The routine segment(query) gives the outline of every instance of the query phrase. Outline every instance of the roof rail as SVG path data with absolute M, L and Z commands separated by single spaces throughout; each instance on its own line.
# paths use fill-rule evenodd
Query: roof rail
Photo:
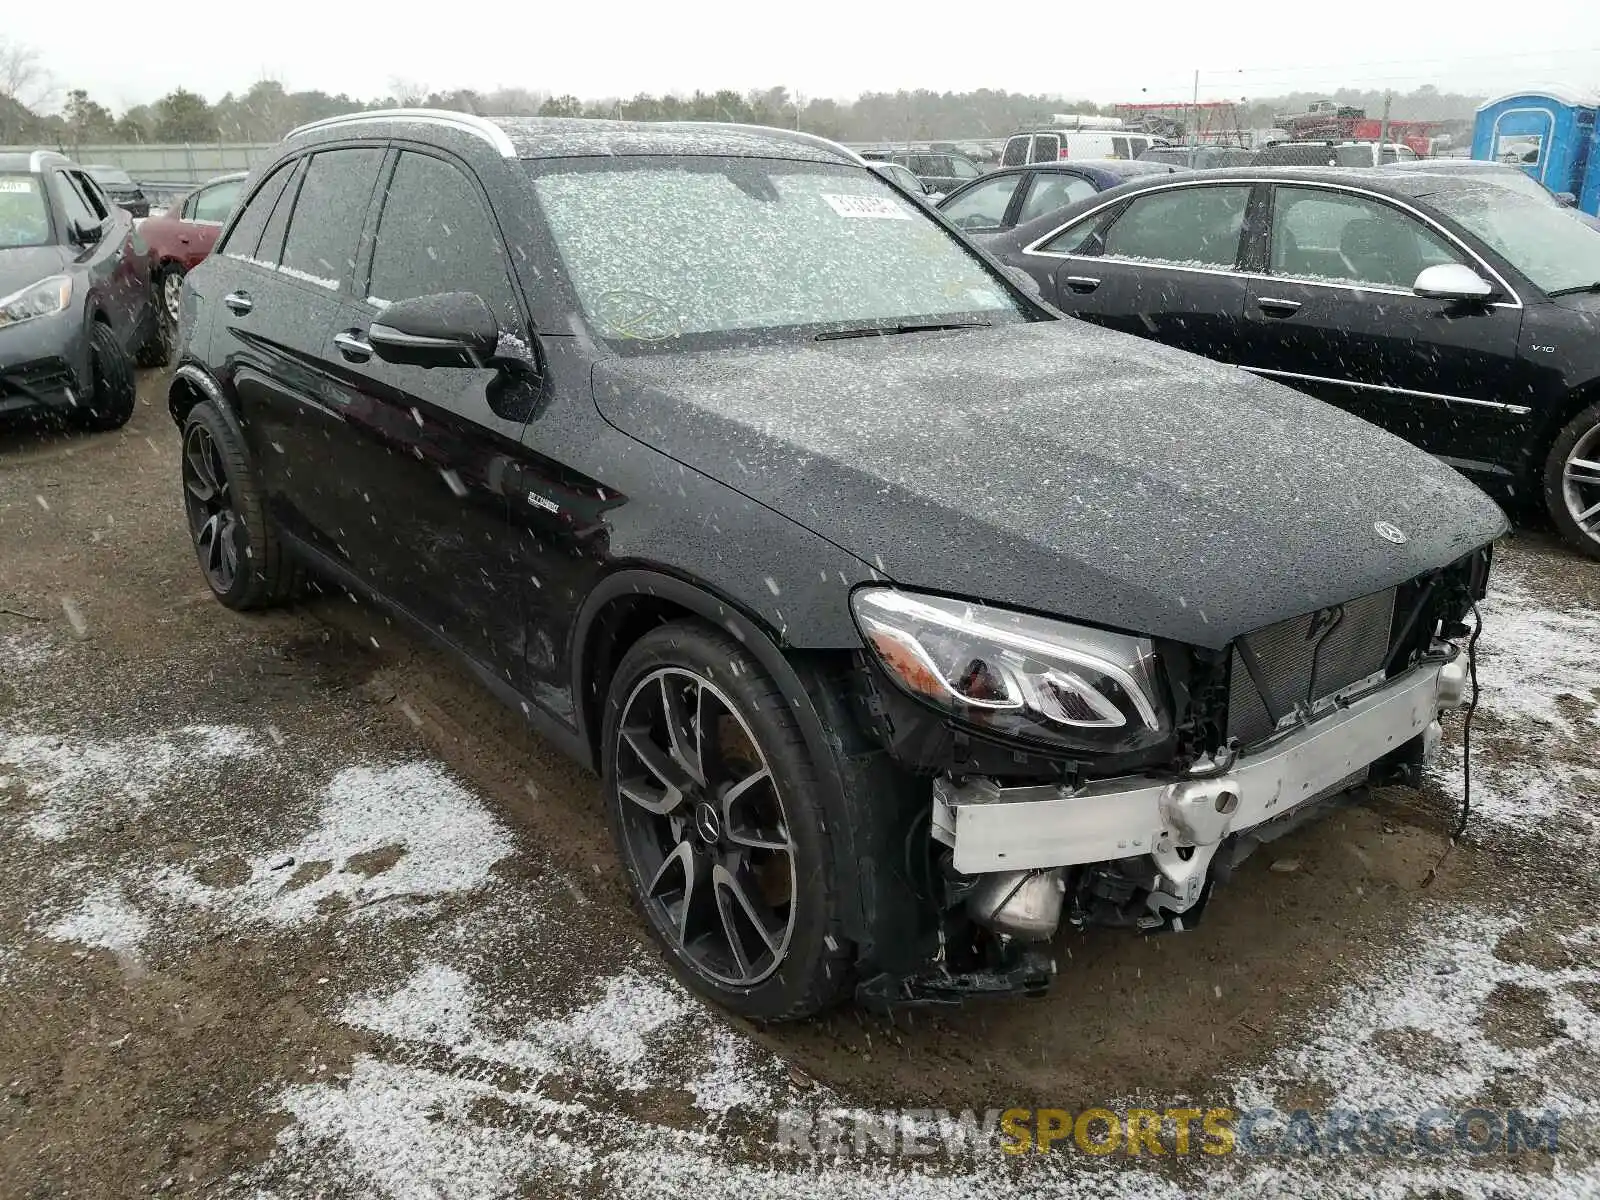
M 487 142 L 504 158 L 517 158 L 517 152 L 509 137 L 500 126 L 482 116 L 454 111 L 417 108 L 396 108 L 356 112 L 309 122 L 290 131 L 286 136 L 286 141 L 309 132 L 334 128 L 345 125 L 382 121 L 398 121 L 447 126 L 465 131 Z
M 42 170 L 45 162 L 58 163 L 70 163 L 68 156 L 57 151 L 47 150 L 34 150 L 29 155 L 29 172 L 36 172 Z
M 866 162 L 857 152 L 837 142 L 812 134 L 796 130 L 745 123 L 724 122 L 673 121 L 658 123 L 668 128 L 720 129 L 756 133 L 791 141 L 830 151 L 865 167 Z

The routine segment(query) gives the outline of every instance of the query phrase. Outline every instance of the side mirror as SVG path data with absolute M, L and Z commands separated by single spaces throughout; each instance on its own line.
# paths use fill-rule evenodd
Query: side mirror
M 85 246 L 94 244 L 101 240 L 103 231 L 99 224 L 91 223 L 78 220 L 73 222 L 72 233 L 73 240 L 80 244 Z
M 1450 263 L 1425 268 L 1418 276 L 1413 286 L 1414 293 L 1422 298 L 1457 301 L 1486 301 L 1494 294 L 1493 286 L 1466 265 Z
M 1569 208 L 1577 206 L 1577 198 L 1575 194 L 1569 191 L 1555 193 L 1555 200 L 1563 207 Z
M 473 293 L 455 292 L 423 296 L 391 303 L 369 327 L 367 337 L 378 357 L 389 363 L 427 367 L 483 367 L 490 363 L 499 342 L 499 325 L 485 300 Z

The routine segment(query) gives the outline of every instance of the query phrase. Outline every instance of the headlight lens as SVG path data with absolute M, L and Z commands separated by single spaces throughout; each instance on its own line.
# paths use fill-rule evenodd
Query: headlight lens
M 69 276 L 61 275 L 48 278 L 0 299 L 0 328 L 38 317 L 64 311 L 70 302 L 73 286 Z
M 940 597 L 885 588 L 866 588 L 853 593 L 852 608 L 858 626 L 877 659 L 900 687 L 968 722 L 1002 735 L 1102 747 L 1146 744 L 1165 736 L 1171 729 L 1170 714 L 1157 680 L 1156 653 L 1150 640 Z

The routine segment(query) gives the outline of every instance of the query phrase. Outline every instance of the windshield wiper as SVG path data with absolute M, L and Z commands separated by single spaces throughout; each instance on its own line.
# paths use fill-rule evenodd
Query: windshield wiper
M 909 323 L 887 326 L 873 326 L 823 332 L 816 335 L 813 340 L 818 341 L 880 336 L 935 331 L 990 327 L 991 322 L 981 321 Z
M 1588 293 L 1600 293 L 1600 280 L 1591 283 L 1558 289 L 1546 292 L 1547 297 L 1553 298 L 1571 294 Z

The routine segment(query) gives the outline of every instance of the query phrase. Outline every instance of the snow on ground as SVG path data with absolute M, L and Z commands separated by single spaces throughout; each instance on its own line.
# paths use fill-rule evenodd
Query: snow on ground
M 466 895 L 476 904 L 425 935 L 409 924 L 401 936 L 424 939 L 424 954 L 404 976 L 347 1000 L 334 1019 L 372 1039 L 343 1076 L 280 1087 L 275 1104 L 291 1116 L 271 1156 L 239 1184 L 261 1196 L 492 1197 L 530 1190 L 640 1197 L 813 1197 L 819 1200 L 968 1200 L 1000 1194 L 1134 1198 L 1303 1194 L 1400 1197 L 1443 1187 L 1462 1197 L 1600 1196 L 1600 1169 L 1557 1161 L 1554 1176 L 1462 1161 L 1213 1158 L 1181 1184 L 1126 1163 L 1059 1154 L 1017 1163 L 995 1154 L 919 1168 L 897 1161 L 774 1157 L 765 1132 L 786 1107 L 826 1108 L 838 1102 L 826 1089 L 799 1090 L 782 1060 L 687 994 L 644 948 L 599 972 L 578 997 L 502 992 L 495 968 L 508 952 L 536 957 L 572 953 L 539 920 L 538 895 L 491 872 L 516 846 L 485 801 L 432 762 L 349 765 L 308 786 L 310 821 L 283 845 L 238 846 L 247 868 L 235 886 L 203 881 L 195 870 L 145 864 L 95 886 L 39 922 L 46 937 L 129 953 L 201 911 L 226 925 L 295 928 L 317 920 L 395 918 Z M 1298 1040 L 1280 1047 L 1259 1070 L 1219 1083 L 1243 1107 L 1272 1103 L 1310 1083 L 1326 1088 L 1328 1107 L 1415 1109 L 1477 1101 L 1508 1077 L 1540 1082 L 1523 1107 L 1559 1107 L 1569 1119 L 1600 1120 L 1600 1094 L 1580 1052 L 1600 1044 L 1600 1018 L 1580 990 L 1600 984 L 1600 970 L 1534 963 L 1495 952 L 1518 923 L 1503 911 L 1442 902 L 1424 910 L 1383 976 L 1356 978 Z M 29 806 L 22 828 L 42 846 L 57 843 L 101 818 L 106 796 L 133 813 L 158 792 L 214 779 L 218 763 L 293 752 L 264 731 L 234 726 L 191 726 L 117 738 L 78 738 L 43 729 L 0 729 L 0 752 Z M 1483 710 L 1509 722 L 1532 722 L 1564 741 L 1587 736 L 1563 694 L 1593 698 L 1600 613 L 1545 610 L 1517 577 L 1505 572 L 1485 609 Z M 1555 761 L 1544 776 L 1484 770 L 1474 788 L 1491 823 L 1531 811 L 1575 814 L 1600 775 Z M 1559 1033 L 1518 1043 L 1494 1036 L 1490 1018 L 1507 989 L 1536 1000 Z M 44 661 L 47 645 L 10 639 L 0 649 L 8 662 Z M 1577 944 L 1600 940 L 1598 924 L 1570 936 Z
M 330 899 L 350 904 L 361 915 L 388 901 L 412 905 L 483 887 L 494 864 L 512 852 L 510 834 L 476 799 L 434 763 L 411 763 L 387 767 L 352 767 L 337 772 L 319 798 L 319 825 L 295 844 L 252 858 L 249 879 L 237 887 L 210 886 L 181 870 L 161 873 L 154 885 L 172 897 L 219 910 L 241 920 L 259 919 L 282 925 L 299 924 L 326 916 Z

